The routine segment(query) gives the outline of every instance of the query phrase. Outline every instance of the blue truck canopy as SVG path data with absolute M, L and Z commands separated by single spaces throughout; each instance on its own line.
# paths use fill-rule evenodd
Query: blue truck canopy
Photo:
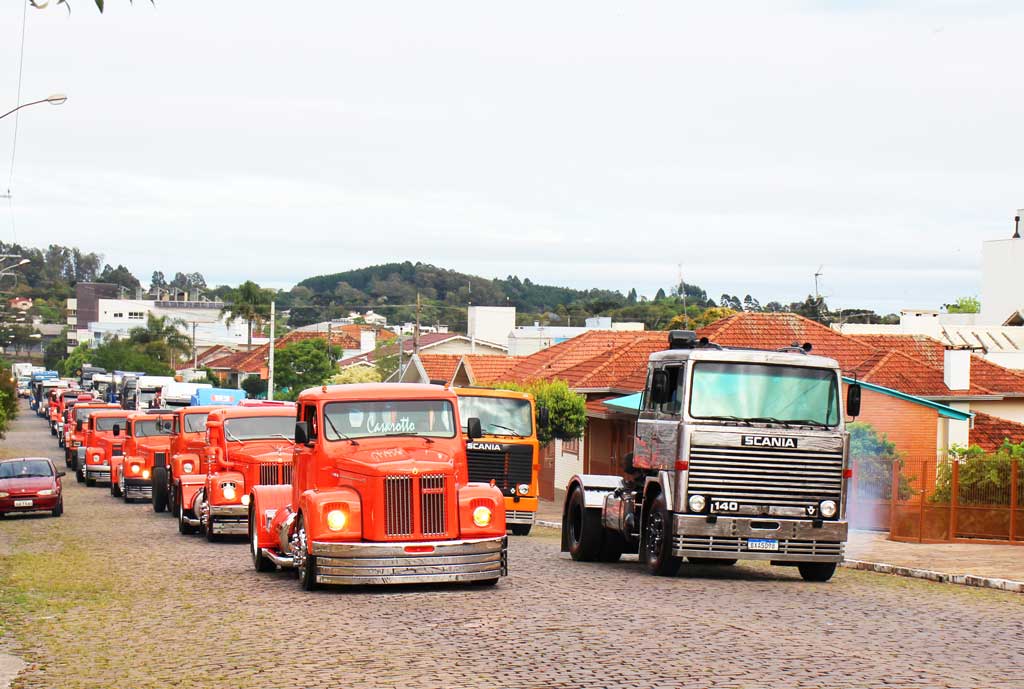
M 191 402 L 191 406 L 219 405 L 224 406 L 235 406 L 240 401 L 246 398 L 246 394 L 245 390 L 220 388 L 200 388 L 192 395 Z

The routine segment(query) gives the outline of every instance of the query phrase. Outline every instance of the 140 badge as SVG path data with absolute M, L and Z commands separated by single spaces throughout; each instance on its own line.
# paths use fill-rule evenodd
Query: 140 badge
M 718 513 L 739 512 L 739 504 L 735 501 L 717 501 L 713 500 L 711 503 L 711 511 L 714 513 Z

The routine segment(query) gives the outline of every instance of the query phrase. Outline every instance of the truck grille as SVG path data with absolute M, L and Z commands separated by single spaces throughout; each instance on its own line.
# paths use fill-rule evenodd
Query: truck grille
M 112 456 L 123 456 L 123 448 L 120 444 L 112 447 Z
M 291 483 L 291 473 L 292 469 L 291 465 L 275 463 L 264 463 L 259 465 L 259 485 L 285 485 Z
M 712 500 L 731 500 L 743 505 L 805 506 L 826 499 L 840 500 L 842 487 L 843 452 L 781 450 L 762 448 L 752 449 L 695 445 L 691 447 L 688 486 L 689 494 L 700 493 Z
M 531 484 L 532 475 L 533 453 L 529 445 L 510 445 L 507 451 L 479 450 L 467 450 L 467 454 L 470 482 L 488 483 L 493 479 L 504 494 L 508 494 L 519 484 Z
M 424 475 L 417 478 L 406 476 L 387 476 L 384 483 L 385 501 L 385 534 L 390 537 L 431 536 L 443 536 L 448 532 L 447 491 L 448 484 L 446 475 Z M 416 514 L 418 521 L 413 520 Z
M 386 536 L 408 536 L 412 534 L 412 478 L 408 476 L 386 476 L 385 484 Z

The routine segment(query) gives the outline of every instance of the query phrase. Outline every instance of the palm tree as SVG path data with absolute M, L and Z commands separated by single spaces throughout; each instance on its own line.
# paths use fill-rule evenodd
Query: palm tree
M 272 298 L 271 291 L 262 287 L 250 280 L 241 284 L 231 295 L 231 301 L 222 308 L 221 315 L 225 317 L 225 323 L 230 324 L 239 319 L 245 320 L 247 324 L 247 351 L 251 351 L 253 323 L 264 323 L 269 317 L 269 310 Z
M 184 320 L 165 317 L 158 317 L 149 312 L 146 326 L 132 329 L 129 334 L 130 340 L 141 345 L 148 354 L 158 359 L 162 359 L 165 355 L 172 369 L 175 368 L 174 354 L 188 354 L 192 349 L 192 340 L 179 329 L 187 326 Z

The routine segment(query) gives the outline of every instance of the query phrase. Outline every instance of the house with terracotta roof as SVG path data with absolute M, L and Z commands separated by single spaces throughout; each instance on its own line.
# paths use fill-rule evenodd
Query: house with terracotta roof
M 418 349 L 421 354 L 470 355 L 476 354 L 497 355 L 507 355 L 507 348 L 502 345 L 468 337 L 457 333 L 424 333 L 419 336 Z M 412 337 L 395 337 L 389 344 L 370 351 L 348 356 L 339 361 L 339 368 L 343 369 L 352 366 L 375 366 L 379 359 L 396 356 L 401 349 L 401 368 L 391 380 L 398 381 L 405 374 L 417 347 Z M 412 380 L 419 371 L 414 369 L 406 379 Z
M 443 354 L 421 353 L 412 355 L 409 363 L 395 382 L 436 383 L 458 386 L 487 385 L 507 380 L 508 371 L 517 364 L 520 357 L 512 357 L 505 355 L 473 354 Z

